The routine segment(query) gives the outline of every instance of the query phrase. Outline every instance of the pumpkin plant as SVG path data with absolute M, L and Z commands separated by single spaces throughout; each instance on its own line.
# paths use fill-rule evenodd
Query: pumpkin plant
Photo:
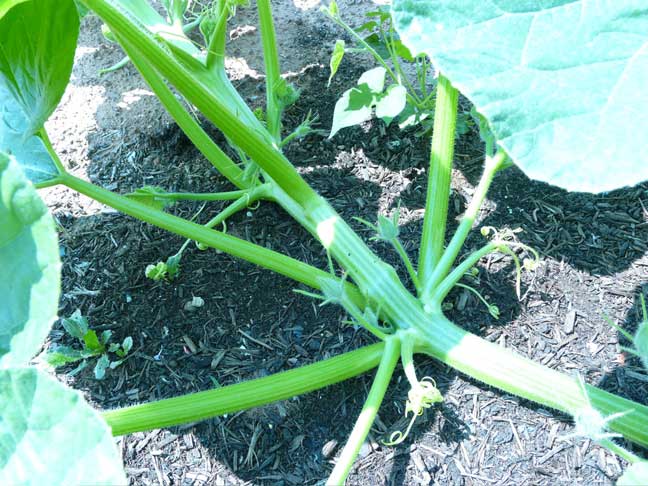
M 226 25 L 239 0 L 222 0 L 201 20 L 204 47 L 187 38 L 181 23 L 163 17 L 144 0 L 78 0 L 101 18 L 167 111 L 204 156 L 234 186 L 228 193 L 180 194 L 147 188 L 130 195 L 117 194 L 71 175 L 53 149 L 43 125 L 58 103 L 70 76 L 78 26 L 78 13 L 73 0 L 4 0 L 0 5 L 0 150 L 8 153 L 37 188 L 61 184 L 138 219 L 281 274 L 314 290 L 310 293 L 325 302 L 342 306 L 352 319 L 375 337 L 377 343 L 308 366 L 243 383 L 101 413 L 114 436 L 191 422 L 260 405 L 317 389 L 378 367 L 367 400 L 327 482 L 342 485 L 375 418 L 396 365 L 400 360 L 410 386 L 405 413 L 413 418 L 443 398 L 430 377 L 419 377 L 413 358 L 418 352 L 430 356 L 481 382 L 573 416 L 578 436 L 586 437 L 615 452 L 632 464 L 618 483 L 646 482 L 646 462 L 616 442 L 619 437 L 643 446 L 648 446 L 648 407 L 586 384 L 580 377 L 566 375 L 478 337 L 451 322 L 443 313 L 444 298 L 481 259 L 494 252 L 505 252 L 518 264 L 524 253 L 532 265 L 534 254 L 508 234 L 484 230 L 485 244 L 474 253 L 460 254 L 495 175 L 515 163 L 529 176 L 574 191 L 603 192 L 648 180 L 643 137 L 648 131 L 648 58 L 647 54 L 648 11 L 637 1 L 552 0 L 483 2 L 476 0 L 393 0 L 392 21 L 402 43 L 416 58 L 425 55 L 437 74 L 428 186 L 421 245 L 415 262 L 402 248 L 396 219 L 381 218 L 374 226 L 376 237 L 391 243 L 405 261 L 411 282 L 402 282 L 393 267 L 380 259 L 329 204 L 311 188 L 281 151 L 287 139 L 296 135 L 283 131 L 282 114 L 298 94 L 282 77 L 269 0 L 257 0 L 266 75 L 266 106 L 262 117 L 252 111 L 230 82 L 225 71 Z M 24 256 L 11 275 L 20 285 L 1 280 L 9 306 L 0 311 L 0 334 L 3 354 L 28 332 L 32 343 L 44 337 L 43 327 L 34 335 L 31 316 L 39 307 L 29 294 L 49 293 L 46 320 L 51 323 L 57 295 L 54 281 L 26 277 L 28 269 L 42 269 L 42 247 L 22 245 L 11 221 L 34 214 L 22 193 L 3 183 L 0 198 L 9 209 L 0 212 L 2 262 L 15 265 L 17 254 Z M 232 214 L 258 202 L 278 204 L 321 243 L 330 257 L 329 269 L 321 269 L 215 229 Z M 445 239 L 459 91 L 471 101 L 494 139 L 489 142 L 481 179 L 455 233 Z M 4 470 L 26 472 L 34 459 L 22 446 L 41 430 L 12 406 L 27 395 L 8 394 L 18 386 L 34 389 L 23 375 L 15 375 L 3 388 L 0 457 Z M 184 198 L 233 201 L 205 227 L 166 212 L 162 203 Z M 191 105 L 222 132 L 238 157 L 232 159 L 208 135 L 187 105 Z M 63 427 L 49 444 L 67 440 L 70 435 Z M 32 344 L 22 355 L 22 363 L 37 350 Z M 31 394 L 36 406 L 49 392 Z M 391 442 L 399 442 L 405 434 L 395 434 Z

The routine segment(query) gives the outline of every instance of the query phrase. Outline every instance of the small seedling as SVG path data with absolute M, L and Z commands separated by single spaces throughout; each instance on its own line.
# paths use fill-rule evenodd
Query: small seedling
M 105 329 L 99 337 L 96 332 L 89 327 L 87 318 L 77 309 L 72 315 L 61 320 L 64 329 L 71 337 L 76 338 L 81 345 L 80 349 L 62 345 L 58 345 L 47 351 L 44 356 L 44 361 L 55 368 L 80 361 L 79 365 L 69 373 L 72 377 L 88 366 L 92 359 L 97 358 L 94 370 L 94 377 L 99 380 L 104 379 L 107 369 L 115 369 L 123 363 L 132 347 L 133 343 L 132 337 L 128 336 L 120 343 L 111 342 L 113 332 Z M 110 354 L 115 355 L 117 359 L 111 360 Z

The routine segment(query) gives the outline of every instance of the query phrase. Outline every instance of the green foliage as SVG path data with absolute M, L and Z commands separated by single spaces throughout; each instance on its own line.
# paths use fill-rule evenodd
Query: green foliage
M 361 218 L 354 218 L 375 231 L 376 235 L 370 238 L 373 240 L 391 242 L 397 239 L 399 235 L 399 223 L 400 211 L 396 209 L 393 213 L 391 218 L 388 218 L 382 215 L 378 215 L 378 219 L 377 226 Z
M 43 141 L 42 126 L 57 105 L 68 83 L 76 44 L 79 20 L 75 5 L 72 1 L 43 0 L 22 2 L 7 11 L 0 18 L 0 115 L 0 151 L 11 153 L 21 165 L 27 177 L 35 183 L 43 183 L 55 178 L 59 172 Z
M 400 127 L 405 128 L 423 124 L 432 112 L 434 101 L 427 88 L 427 76 L 428 66 L 423 57 L 415 58 L 406 46 L 402 43 L 393 27 L 389 7 L 381 7 L 365 14 L 370 20 L 356 29 L 351 29 L 340 17 L 336 5 L 332 3 L 329 7 L 320 9 L 353 37 L 357 48 L 347 49 L 344 40 L 338 40 L 335 45 L 330 63 L 331 74 L 328 81 L 329 85 L 342 60 L 344 52 L 368 52 L 380 66 L 364 74 L 370 73 L 377 78 L 381 75 L 382 79 L 379 89 L 362 90 L 362 76 L 358 83 L 359 87 L 346 91 L 337 102 L 330 138 L 341 128 L 359 124 L 370 119 L 374 108 L 377 117 L 381 119 L 387 124 L 400 115 Z M 401 67 L 402 62 L 414 63 L 419 86 L 416 90 Z M 384 90 L 385 75 L 389 75 L 393 83 Z M 430 127 L 427 123 L 417 135 L 423 135 L 428 133 Z
M 112 331 L 108 330 L 102 332 L 100 338 L 95 331 L 89 328 L 87 317 L 82 316 L 78 308 L 70 317 L 62 319 L 62 324 L 67 333 L 79 341 L 82 349 L 77 349 L 61 345 L 55 346 L 45 354 L 44 359 L 50 366 L 57 367 L 76 362 L 82 362 L 71 374 L 76 374 L 88 365 L 87 359 L 97 358 L 94 370 L 95 379 L 104 379 L 107 368 L 114 369 L 123 363 L 133 345 L 132 337 L 128 336 L 120 343 L 111 343 Z M 115 354 L 118 359 L 111 361 L 110 353 Z
M 635 354 L 641 359 L 644 368 L 648 370 L 648 312 L 643 294 L 640 294 L 641 300 L 643 318 L 638 327 L 632 340 L 634 347 Z
M 648 10 L 639 8 L 635 0 L 621 0 L 603 3 L 590 0 L 556 0 L 549 2 L 484 2 L 480 0 L 394 0 L 393 9 L 396 26 L 404 43 L 414 52 L 427 54 L 441 72 L 472 101 L 479 112 L 487 118 L 498 143 L 528 176 L 574 191 L 602 192 L 648 180 L 644 134 L 648 133 L 648 62 L 645 34 L 648 29 Z
M 0 152 L 0 266 L 9 278 L 0 278 L 0 292 L 4 298 L 0 309 L 0 484 L 43 485 L 63 486 L 90 482 L 100 485 L 126 484 L 126 480 L 121 464 L 121 459 L 106 423 L 85 401 L 79 392 L 71 390 L 42 371 L 26 365 L 42 345 L 56 315 L 60 290 L 60 264 L 54 222 L 15 160 Z M 70 329 L 78 335 L 83 329 L 83 321 L 70 323 Z
M 20 3 L 27 1 L 25 0 L 4 0 L 0 5 L 0 19 L 12 8 L 16 5 Z
M 180 263 L 185 246 L 181 250 L 175 254 L 167 258 L 166 262 L 158 262 L 155 264 L 148 265 L 145 270 L 145 276 L 154 281 L 158 281 L 167 280 L 172 281 L 180 274 Z
M 38 351 L 56 316 L 60 289 L 59 279 L 60 265 L 57 240 L 52 219 L 44 205 L 14 159 L 0 152 L 0 267 L 4 276 L 0 280 L 0 293 L 2 300 L 0 307 L 0 366 L 6 366 L 27 363 Z
M 275 87 L 275 95 L 280 106 L 280 109 L 283 110 L 289 107 L 295 103 L 298 99 L 300 95 L 299 90 L 292 84 L 287 82 L 285 78 L 279 78 L 278 84 Z
M 394 84 L 384 90 L 386 70 L 382 67 L 376 67 L 362 74 L 357 82 L 357 86 L 345 92 L 336 104 L 333 117 L 333 122 L 329 138 L 333 137 L 340 129 L 362 123 L 372 118 L 374 107 L 376 111 L 376 116 L 388 123 L 405 108 L 407 90 L 403 86 Z
M 331 57 L 330 62 L 330 77 L 329 75 L 327 86 L 330 86 L 332 80 L 336 73 L 343 58 L 345 51 L 345 41 L 340 39 L 336 41 Z
M 89 484 L 110 486 L 127 483 L 121 464 L 121 458 L 109 429 L 98 413 L 90 407 L 79 392 L 70 389 L 45 373 L 34 368 L 16 368 L 12 369 L 0 369 L 0 484 L 68 486 L 74 484 Z
M 608 78 L 600 85 L 590 79 L 599 67 L 595 48 L 589 58 L 577 49 L 574 58 L 597 62 L 577 64 L 575 74 L 588 75 L 576 93 L 568 83 L 556 90 L 550 81 L 565 81 L 563 72 L 537 55 L 537 41 L 548 49 L 557 39 L 572 40 L 584 32 L 547 25 L 539 42 L 520 26 L 534 13 L 536 2 L 499 2 L 501 9 L 521 9 L 514 15 L 464 20 L 466 13 L 487 14 L 492 5 L 474 1 L 396 1 L 401 39 L 384 7 L 369 14 L 369 22 L 355 31 L 342 22 L 335 2 L 324 11 L 350 35 L 360 50 L 373 56 L 379 66 L 363 74 L 356 87 L 346 92 L 336 109 L 332 133 L 376 115 L 388 123 L 396 116 L 401 124 L 420 124 L 425 132 L 432 118 L 433 94 L 429 89 L 427 52 L 441 69 L 438 80 L 438 108 L 434 113 L 430 181 L 420 256 L 433 249 L 434 258 L 420 258 L 418 271 L 399 240 L 398 216 L 380 217 L 372 229 L 399 252 L 415 288 L 412 292 L 402 283 L 396 270 L 377 256 L 332 207 L 309 186 L 281 151 L 286 142 L 312 132 L 310 116 L 294 133 L 282 139 L 280 114 L 299 94 L 280 75 L 269 0 L 258 0 L 267 78 L 266 124 L 256 116 L 231 84 L 224 69 L 226 22 L 239 0 L 221 2 L 202 26 L 208 42 L 205 49 L 188 38 L 181 22 L 186 2 L 167 0 L 168 18 L 163 17 L 145 0 L 81 0 L 101 17 L 179 125 L 213 164 L 242 191 L 188 195 L 147 188 L 124 197 L 67 174 L 50 147 L 40 126 L 61 94 L 58 80 L 46 98 L 48 107 L 36 120 L 55 170 L 38 181 L 59 182 L 122 211 L 203 245 L 221 250 L 287 276 L 322 293 L 304 293 L 343 307 L 353 324 L 361 325 L 386 345 L 336 361 L 336 368 L 325 362 L 295 373 L 280 374 L 250 385 L 239 385 L 106 413 L 118 434 L 198 420 L 220 413 L 229 413 L 310 390 L 353 374 L 339 362 L 354 363 L 358 371 L 367 371 L 369 354 L 384 350 L 368 401 L 336 465 L 335 484 L 341 484 L 369 430 L 399 357 L 411 389 L 404 409 L 414 418 L 442 399 L 431 377 L 416 378 L 414 352 L 423 352 L 487 384 L 574 416 L 578 433 L 614 450 L 612 439 L 620 434 L 640 444 L 648 444 L 648 407 L 599 390 L 470 334 L 446 319 L 443 298 L 480 259 L 494 251 L 506 252 L 514 261 L 518 276 L 522 266 L 512 248 L 524 248 L 514 241 L 491 242 L 463 259 L 459 256 L 496 173 L 506 167 L 510 140 L 517 140 L 528 119 L 544 121 L 548 111 L 557 110 L 553 98 L 546 108 L 540 98 L 526 98 L 533 90 L 517 90 L 529 69 L 506 70 L 521 37 L 544 69 L 534 74 L 540 93 L 580 97 L 590 101 L 563 105 L 568 110 L 610 94 Z M 47 484 L 59 481 L 57 474 L 77 474 L 68 464 L 90 450 L 98 443 L 110 443 L 112 450 L 97 453 L 116 458 L 104 425 L 77 420 L 53 427 L 46 422 L 62 410 L 49 396 L 30 395 L 38 385 L 26 373 L 10 377 L 0 384 L 0 460 L 22 465 L 34 455 L 49 457 L 47 447 L 59 447 L 52 455 L 59 461 L 46 464 Z M 263 198 L 276 202 L 324 245 L 329 259 L 329 273 L 258 245 L 212 230 L 230 215 Z M 458 87 L 476 99 L 477 122 L 488 145 L 484 173 L 453 237 L 448 241 L 445 232 L 455 133 L 471 128 L 467 119 L 457 120 Z M 22 113 L 25 100 L 47 91 L 40 78 L 30 81 L 40 65 L 59 72 L 36 54 L 24 53 L 12 66 L 11 76 L 2 71 L 2 143 L 21 151 L 33 133 L 33 113 Z M 112 331 L 95 332 L 78 312 L 62 323 L 80 346 L 57 348 L 50 361 L 58 364 L 94 362 L 94 374 L 99 379 L 125 359 L 133 346 L 132 339 L 112 343 Z M 36 211 L 25 179 L 17 185 L 11 175 L 0 177 L 1 215 L 25 225 L 28 242 Z M 42 337 L 24 336 L 36 304 L 30 299 L 42 279 L 7 289 L 19 292 L 19 327 L 5 332 L 11 355 L 15 341 L 23 360 L 30 358 Z M 185 199 L 236 199 L 205 226 L 164 212 L 167 201 Z M 100 438 L 82 451 L 65 449 L 67 464 L 56 455 L 63 449 L 56 440 L 18 447 L 15 441 L 32 440 L 31 430 L 62 430 L 73 427 Z M 618 35 L 617 58 L 630 71 L 620 84 L 643 105 L 642 92 L 626 81 L 644 78 L 634 72 L 645 55 L 628 62 L 629 45 L 637 39 Z M 190 104 L 218 128 L 238 154 L 240 165 L 225 154 L 207 135 L 185 106 Z M 27 256 L 38 259 L 36 244 L 11 248 L 16 236 L 11 224 L 7 246 L 0 245 L 0 255 L 24 264 L 11 273 L 22 277 Z M 473 44 L 489 48 L 487 62 L 460 44 L 453 54 L 442 41 L 445 34 L 460 41 L 465 30 L 474 35 Z M 636 25 L 610 26 L 606 15 L 591 17 L 591 31 L 598 34 L 643 28 L 644 11 L 638 11 Z M 582 137 L 567 143 L 589 156 L 592 145 L 609 159 L 615 154 L 625 161 L 626 146 L 586 144 Z M 182 248 L 175 256 L 146 270 L 156 280 L 176 277 Z M 616 134 L 635 120 L 618 117 L 616 97 L 601 118 L 604 130 L 613 118 L 619 124 L 610 131 Z M 28 30 L 43 24 L 20 25 L 15 39 L 41 39 Z M 417 75 L 414 85 L 405 75 L 400 63 L 414 61 Z M 525 118 L 498 111 L 519 100 Z M 443 55 L 454 55 L 458 68 L 446 77 Z M 558 24 L 564 26 L 565 2 L 553 0 Z M 497 87 L 494 97 L 493 82 L 483 72 L 503 67 Z M 557 117 L 538 127 L 543 138 L 556 125 Z M 581 121 L 591 129 L 590 111 L 583 118 L 569 117 L 567 125 Z M 109 466 L 106 474 L 114 483 L 121 472 Z M 428 6 L 437 6 L 447 18 L 436 19 Z M 63 66 L 68 66 L 73 51 L 63 48 Z M 477 293 L 494 316 L 500 311 Z M 629 14 L 614 7 L 622 25 Z M 1 19 L 2 23 L 24 4 L 17 4 Z M 186 310 L 205 304 L 195 296 Z M 16 72 L 29 82 L 12 83 Z M 47 28 L 65 35 L 60 23 Z M 570 51 L 556 56 L 557 68 Z M 503 20 L 501 32 L 488 28 Z M 638 111 L 639 128 L 643 128 L 643 110 Z M 332 261 L 345 273 L 339 279 Z M 45 292 L 51 307 L 56 297 Z M 531 145 L 546 146 L 545 137 Z M 439 39 L 439 45 L 429 46 L 431 38 Z M 70 11 L 70 0 L 59 10 Z M 21 123 L 8 126 L 11 116 Z M 585 0 L 571 4 L 592 6 Z M 522 20 L 511 26 L 509 17 Z M 22 164 L 37 158 L 19 158 Z M 40 413 L 46 403 L 53 409 Z M 398 442 L 408 433 L 393 437 Z M 44 269 L 32 261 L 31 268 Z M 28 347 L 19 340 L 28 337 Z

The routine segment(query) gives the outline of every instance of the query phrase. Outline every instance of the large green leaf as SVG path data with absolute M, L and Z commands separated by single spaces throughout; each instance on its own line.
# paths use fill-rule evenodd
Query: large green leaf
M 14 159 L 0 152 L 0 270 L 2 274 L 0 280 L 0 367 L 25 364 L 38 351 L 56 317 L 60 290 L 60 263 L 57 238 L 52 218 L 33 187 L 22 173 Z
M 73 0 L 31 0 L 16 5 L 0 18 L 0 150 L 12 153 L 23 167 L 28 178 L 35 183 L 45 182 L 55 177 L 58 171 L 42 140 L 37 134 L 60 100 L 70 77 L 78 33 L 78 14 Z
M 56 107 L 67 85 L 71 73 L 79 26 L 78 13 L 73 0 L 33 0 L 15 6 L 2 19 L 0 25 L 0 72 L 2 76 L 2 83 L 16 100 L 28 123 L 26 133 L 31 135 L 37 132 Z
M 25 135 L 28 123 L 11 94 L 0 85 L 0 150 L 11 153 L 22 167 L 26 176 L 35 184 L 50 181 L 60 174 L 42 139 L 37 135 Z
M 2 18 L 10 9 L 16 5 L 25 1 L 27 0 L 2 0 L 0 4 L 0 18 Z
M 572 190 L 602 192 L 648 180 L 648 159 L 645 148 L 648 128 L 648 3 L 644 0 L 619 0 L 603 2 L 596 0 L 393 0 L 393 12 L 396 26 L 404 43 L 415 53 L 426 53 L 445 76 L 476 105 L 478 111 L 488 119 L 499 144 L 529 176 Z
M 108 427 L 99 414 L 86 403 L 81 394 L 66 387 L 46 374 L 33 368 L 0 369 L 0 484 L 7 485 L 104 485 L 126 485 L 127 481 L 124 474 L 120 456 Z

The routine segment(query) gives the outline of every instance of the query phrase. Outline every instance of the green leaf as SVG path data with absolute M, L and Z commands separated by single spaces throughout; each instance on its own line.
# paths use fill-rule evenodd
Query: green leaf
M 71 316 L 67 318 L 63 318 L 61 322 L 64 328 L 69 335 L 79 340 L 83 340 L 89 328 L 87 319 L 81 315 L 80 309 L 76 309 Z
M 379 56 L 385 60 L 390 59 L 390 55 L 388 50 L 385 44 L 382 39 L 378 34 L 374 32 L 367 36 L 363 39 Z
M 392 42 L 392 46 L 398 56 L 406 61 L 410 62 L 414 62 L 414 57 L 408 47 L 399 39 L 393 38 Z
M 386 37 L 384 41 L 377 33 L 373 33 L 364 38 L 364 41 L 377 52 L 379 56 L 386 60 L 391 58 L 388 48 L 385 41 L 389 43 L 397 56 L 408 62 L 413 62 L 414 58 L 408 48 L 401 41 L 396 34 L 391 35 L 387 32 Z
M 372 18 L 377 17 L 381 23 L 383 23 L 390 19 L 391 15 L 388 5 L 381 5 L 374 11 L 370 11 L 366 13 L 366 17 Z
M 59 172 L 53 160 L 40 137 L 36 135 L 25 137 L 28 123 L 9 91 L 2 86 L 2 75 L 0 72 L 0 151 L 11 153 L 22 167 L 26 176 L 34 183 L 48 182 L 58 176 Z
M 110 361 L 109 368 L 112 370 L 120 366 L 125 361 L 122 359 L 114 361 Z
M 403 110 L 400 114 L 399 119 L 399 127 L 401 130 L 413 127 L 421 123 L 430 117 L 430 113 L 427 111 L 422 111 L 410 104 L 406 104 L 405 108 Z
M 326 12 L 333 17 L 338 17 L 339 15 L 339 9 L 337 4 L 335 0 L 331 0 L 331 1 L 327 7 L 322 6 L 321 9 L 322 10 Z
M 90 11 L 89 9 L 82 4 L 80 0 L 74 0 L 78 13 L 80 19 L 83 19 Z
M 330 75 L 328 80 L 327 87 L 329 87 L 333 78 L 336 73 L 343 58 L 345 51 L 345 40 L 338 39 L 335 44 L 331 57 L 330 62 Z
M 94 370 L 94 375 L 97 380 L 101 380 L 105 377 L 106 369 L 110 366 L 110 361 L 107 355 L 103 354 L 97 361 Z
M 84 344 L 86 349 L 91 352 L 95 354 L 103 353 L 105 351 L 105 347 L 101 343 L 95 331 L 93 330 L 88 330 L 83 339 Z
M 22 3 L 10 10 L 0 21 L 0 83 L 9 91 L 20 107 L 27 121 L 25 133 L 31 136 L 39 130 L 57 105 L 67 85 L 71 73 L 79 26 L 78 12 L 73 0 L 41 0 Z
M 361 75 L 357 82 L 357 86 L 363 86 L 361 85 L 366 84 L 372 93 L 381 93 L 384 88 L 384 83 L 386 71 L 384 67 L 376 67 L 365 72 Z
M 38 133 L 58 103 L 67 85 L 71 72 L 78 32 L 79 19 L 75 4 L 70 0 L 42 0 L 23 2 L 11 9 L 0 20 L 0 150 L 12 153 L 23 168 L 27 177 L 35 183 L 46 182 L 58 176 L 58 170 Z
M 24 364 L 36 354 L 56 318 L 60 288 L 60 263 L 57 237 L 53 221 L 46 208 L 14 159 L 0 152 L 0 267 L 4 276 L 0 280 L 0 294 L 2 301 L 0 308 L 0 367 Z
M 23 2 L 27 0 L 3 0 L 1 4 L 0 5 L 0 19 L 13 7 L 18 4 Z
M 616 486 L 635 486 L 648 484 L 648 461 L 640 461 L 630 465 L 623 474 L 617 481 Z
M 128 336 L 123 340 L 122 345 L 122 350 L 124 354 L 124 356 L 127 355 L 132 348 L 133 344 L 133 340 L 131 336 Z
M 528 176 L 571 190 L 600 192 L 638 183 L 648 178 L 648 166 L 645 155 L 645 136 L 648 132 L 648 11 L 644 2 L 633 0 L 598 1 L 592 0 L 500 1 L 486 2 L 479 0 L 394 0 L 393 7 L 395 25 L 404 43 L 414 52 L 427 54 L 436 66 L 476 107 L 488 120 L 498 143 Z
M 384 96 L 380 98 L 376 104 L 376 116 L 388 124 L 405 109 L 407 91 L 405 86 L 395 84 L 388 87 Z
M 331 131 L 329 138 L 332 138 L 340 129 L 351 126 L 357 125 L 372 118 L 372 109 L 375 104 L 378 97 L 382 92 L 384 85 L 385 69 L 381 67 L 377 67 L 363 73 L 357 82 L 357 86 L 343 93 L 342 97 L 337 102 L 334 110 L 333 121 Z
M 146 267 L 145 272 L 145 276 L 150 279 L 154 281 L 158 281 L 162 280 L 166 277 L 167 273 L 167 265 L 163 262 L 158 262 L 156 265 L 150 264 Z
M 112 337 L 113 333 L 111 330 L 105 330 L 103 331 L 102 331 L 100 340 L 103 345 L 105 345 L 109 342 Z
M 182 254 L 178 253 L 167 258 L 165 263 L 166 267 L 166 275 L 169 280 L 173 280 L 179 275 L 180 271 L 180 265 Z
M 104 485 L 127 484 L 120 455 L 108 427 L 100 416 L 84 400 L 81 394 L 68 388 L 46 374 L 33 368 L 0 370 L 0 480 L 0 484 L 41 485 L 62 486 L 83 484 Z
M 44 355 L 45 362 L 56 368 L 63 366 L 67 364 L 77 362 L 88 357 L 82 351 L 66 346 L 58 346 L 54 347 Z
M 353 29 L 354 31 L 358 33 L 367 32 L 372 32 L 379 27 L 379 24 L 375 21 L 372 20 L 365 23 Z

